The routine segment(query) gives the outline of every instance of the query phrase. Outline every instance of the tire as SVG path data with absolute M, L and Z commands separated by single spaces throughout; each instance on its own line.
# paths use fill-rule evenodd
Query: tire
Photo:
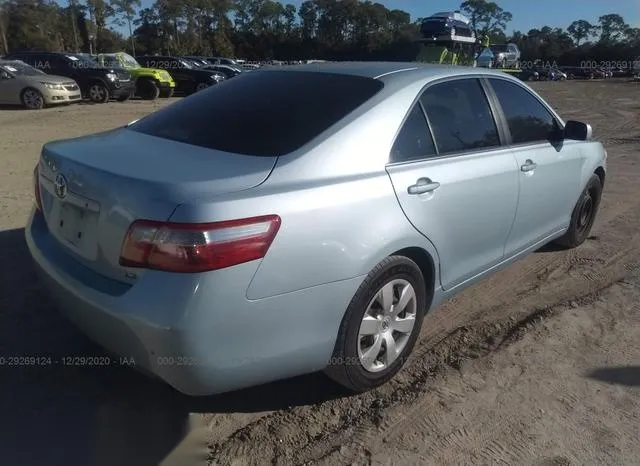
M 31 88 L 27 88 L 22 91 L 21 98 L 22 103 L 25 108 L 29 110 L 38 110 L 43 109 L 45 105 L 43 96 L 38 90 Z
M 173 96 L 174 92 L 174 88 L 171 88 L 167 89 L 160 91 L 160 98 L 170 98 Z
M 88 96 L 91 101 L 95 103 L 105 103 L 109 101 L 110 95 L 109 91 L 105 85 L 101 83 L 91 83 L 88 90 Z
M 587 184 L 573 210 L 569 227 L 567 231 L 563 236 L 556 240 L 557 244 L 569 249 L 580 246 L 587 238 L 595 220 L 600 203 L 602 191 L 602 185 L 598 176 L 593 173 Z
M 138 83 L 137 88 L 137 92 L 140 97 L 144 100 L 156 100 L 160 94 L 160 90 L 155 82 L 148 79 L 144 79 Z
M 365 279 L 350 302 L 342 321 L 331 360 L 325 371 L 330 378 L 350 391 L 357 393 L 366 391 L 382 385 L 391 379 L 403 366 L 414 346 L 420 331 L 425 312 L 427 293 L 423 276 L 415 262 L 403 256 L 390 256 L 378 264 Z M 405 327 L 403 333 L 396 333 L 397 341 L 394 337 L 393 323 L 394 319 L 388 312 L 385 316 L 373 317 L 378 311 L 382 289 L 394 289 L 393 300 L 397 305 L 398 293 L 403 288 L 413 292 L 413 296 L 399 313 L 410 320 L 413 315 L 413 326 L 409 329 Z M 392 340 L 402 346 L 395 359 L 386 360 L 387 342 Z M 365 315 L 370 327 L 366 332 L 367 336 L 361 333 Z M 373 350 L 370 357 L 365 351 Z

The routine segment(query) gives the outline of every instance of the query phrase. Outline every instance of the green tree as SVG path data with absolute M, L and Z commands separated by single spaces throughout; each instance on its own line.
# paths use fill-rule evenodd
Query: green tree
M 581 42 L 588 39 L 597 31 L 598 27 L 592 24 L 585 20 L 580 19 L 572 22 L 567 28 L 567 32 L 574 41 L 578 47 L 581 43 Z
M 460 6 L 460 10 L 468 16 L 472 26 L 478 35 L 483 36 L 487 35 L 492 36 L 500 33 L 504 33 L 506 26 L 512 19 L 512 14 L 502 9 L 497 3 L 484 0 L 465 0 Z
M 618 42 L 624 39 L 625 34 L 629 27 L 624 20 L 623 17 L 618 14 L 609 14 L 600 16 L 598 20 L 600 29 L 600 37 L 599 42 L 604 43 Z
M 141 0 L 111 0 L 111 5 L 114 10 L 117 23 L 121 26 L 127 24 L 128 27 L 132 50 L 132 53 L 135 57 L 135 39 L 132 28 L 137 9 L 141 7 Z

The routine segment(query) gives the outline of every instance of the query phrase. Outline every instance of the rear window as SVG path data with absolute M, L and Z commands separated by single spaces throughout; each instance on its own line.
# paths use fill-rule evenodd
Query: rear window
M 276 156 L 291 152 L 306 144 L 368 100 L 382 89 L 383 85 L 380 81 L 364 77 L 316 72 L 294 71 L 267 71 L 243 74 L 217 85 L 150 115 L 129 127 L 132 130 L 158 137 L 223 151 L 247 155 Z

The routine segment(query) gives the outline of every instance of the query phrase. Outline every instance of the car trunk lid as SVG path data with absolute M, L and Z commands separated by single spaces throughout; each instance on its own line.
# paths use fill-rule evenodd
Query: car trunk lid
M 201 195 L 220 195 L 249 189 L 262 183 L 269 175 L 278 157 L 262 157 L 233 154 L 164 139 L 122 128 L 90 136 L 46 144 L 41 152 L 39 182 L 44 216 L 51 233 L 69 253 L 86 266 L 105 276 L 132 284 L 143 271 L 124 268 L 119 265 L 122 242 L 131 223 L 138 219 L 166 221 L 178 205 Z

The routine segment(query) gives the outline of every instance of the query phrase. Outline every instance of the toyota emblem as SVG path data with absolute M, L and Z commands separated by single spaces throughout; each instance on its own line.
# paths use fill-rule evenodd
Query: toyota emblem
M 65 177 L 61 174 L 57 174 L 54 185 L 54 191 L 58 198 L 62 199 L 66 197 L 68 188 L 67 181 Z

